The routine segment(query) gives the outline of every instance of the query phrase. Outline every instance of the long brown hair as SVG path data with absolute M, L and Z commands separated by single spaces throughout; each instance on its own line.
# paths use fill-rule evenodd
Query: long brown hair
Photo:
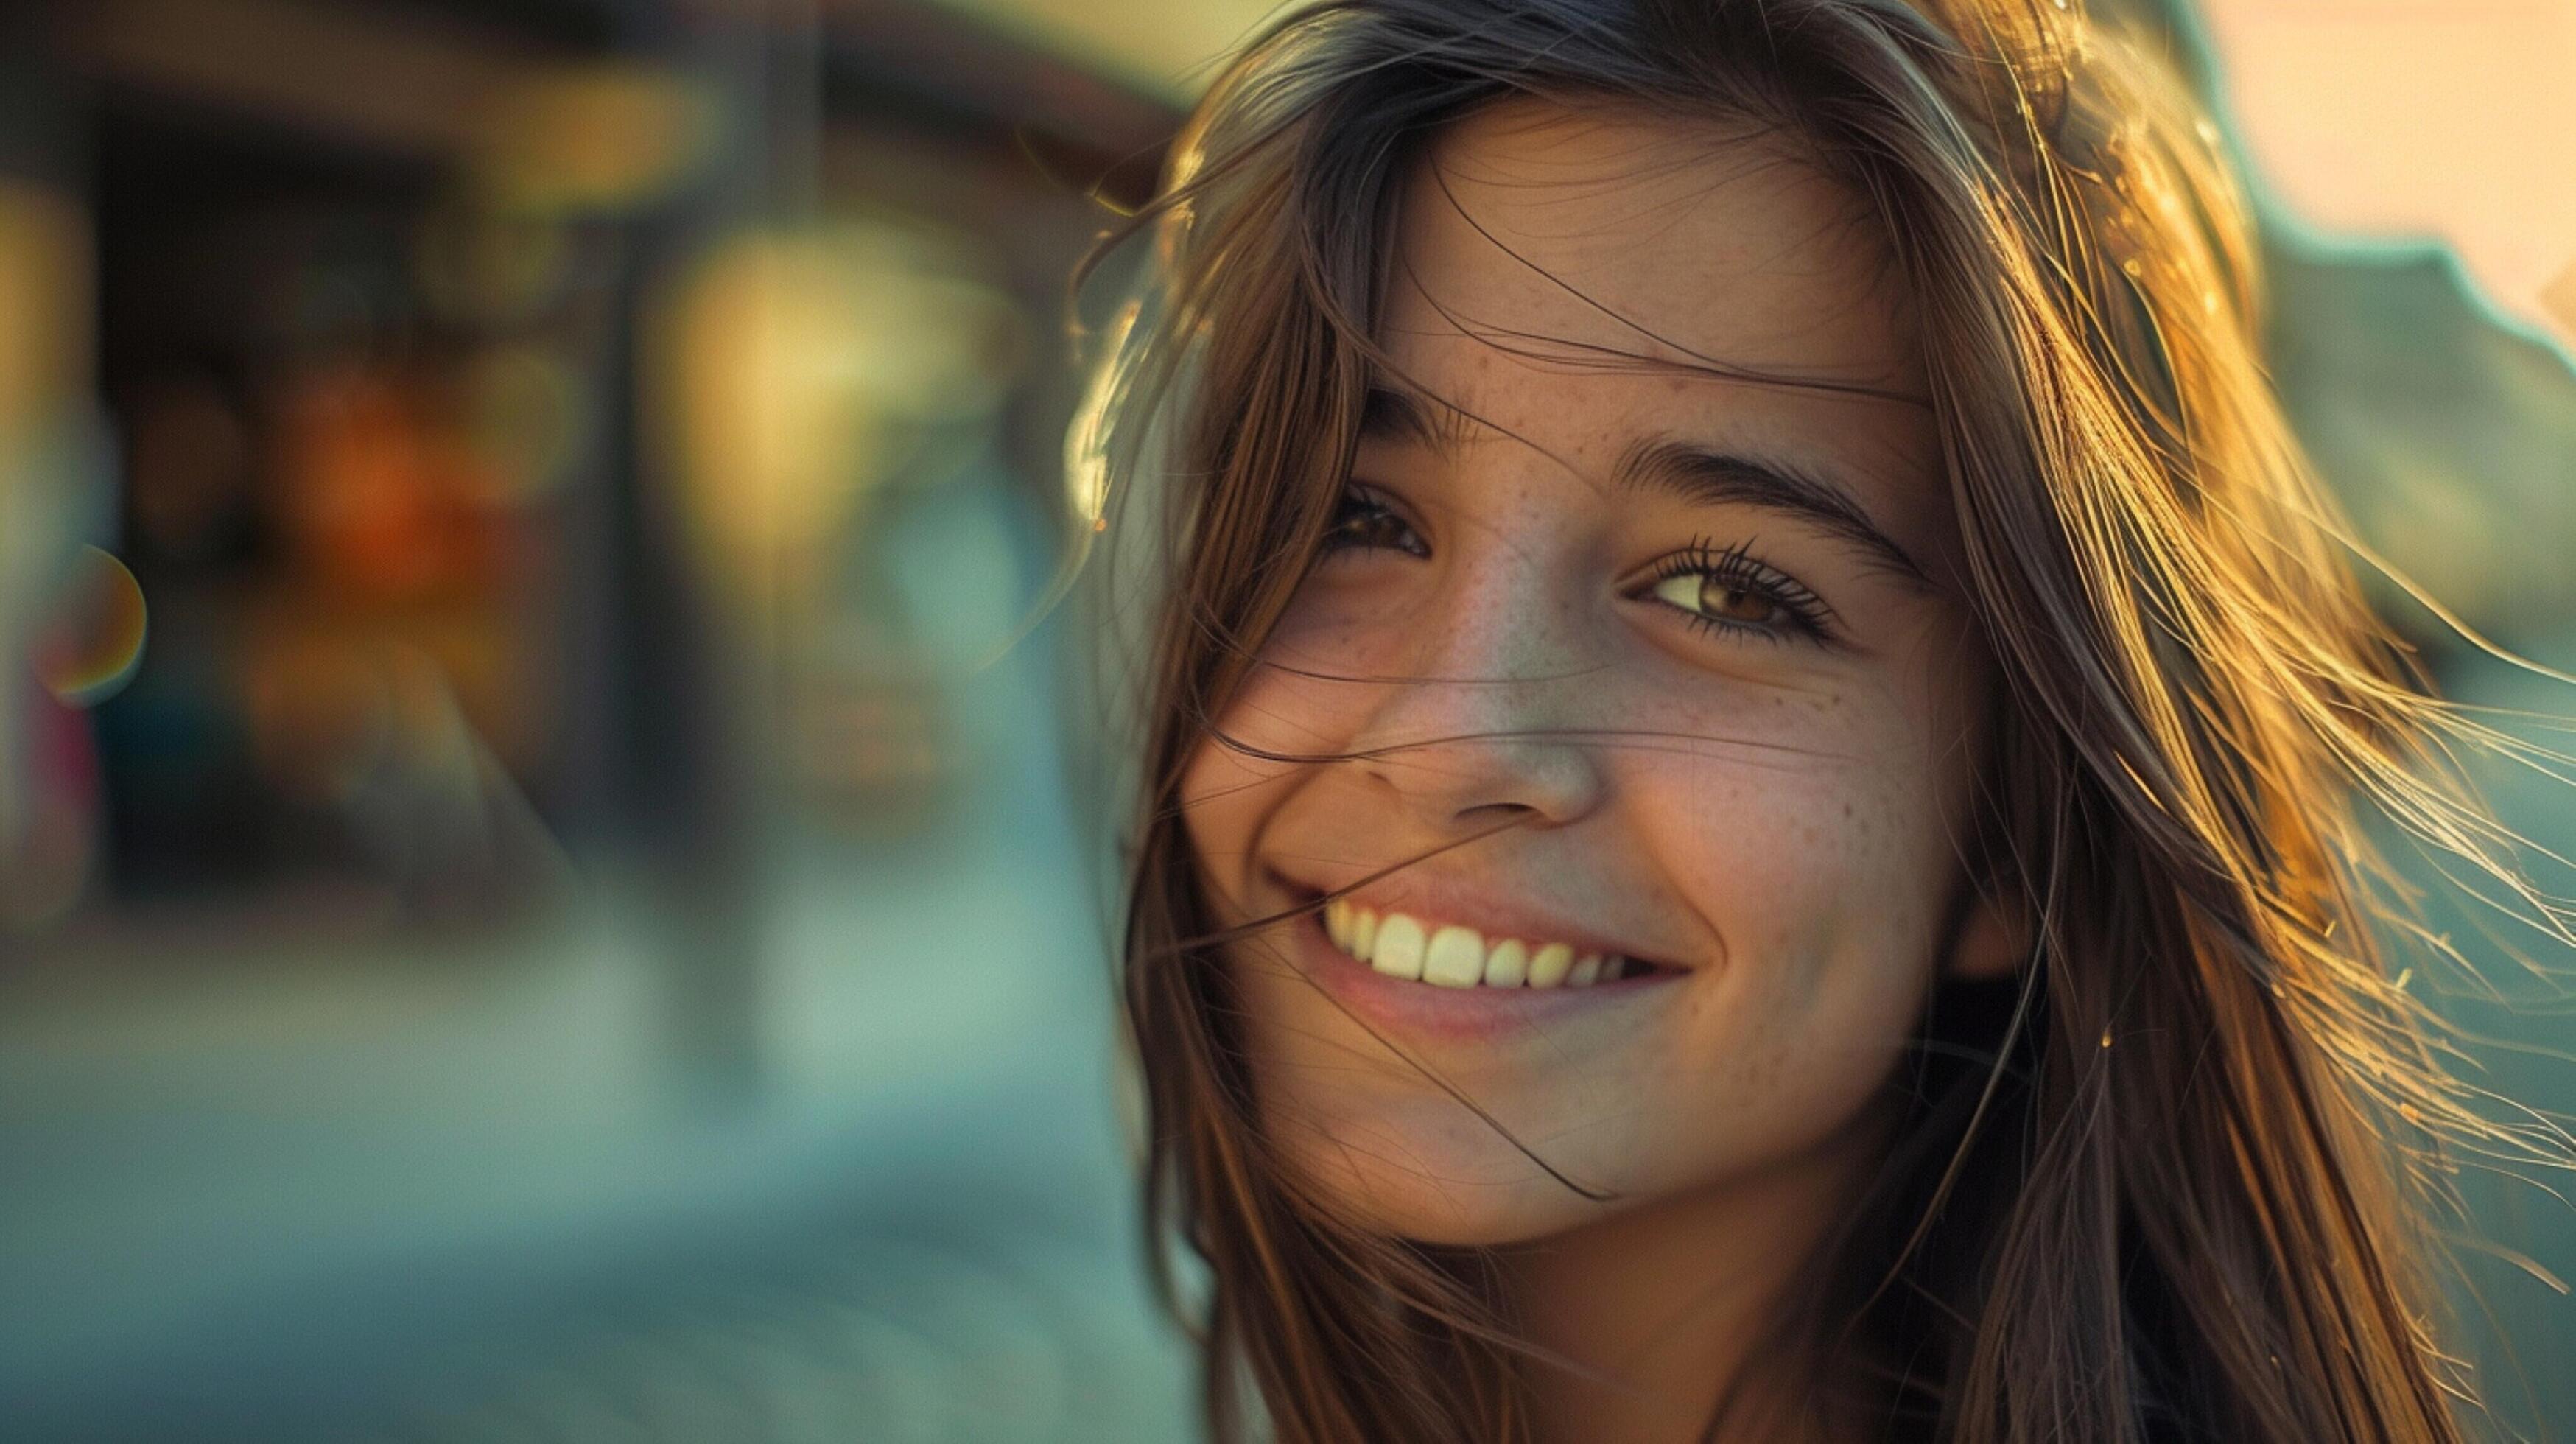
M 1314 556 L 1384 358 L 1372 341 L 1400 177 L 1431 132 L 1478 106 L 1516 94 L 1762 127 L 1794 140 L 1874 207 L 1918 318 L 1974 614 L 1999 671 L 1979 868 L 2035 917 L 2031 960 L 2011 984 L 1943 990 L 1921 1027 L 1903 1135 L 1813 1278 L 1801 1338 L 1885 1371 L 1903 1434 L 1955 1440 L 2444 1440 L 2462 1437 L 2467 1371 L 2437 1341 L 2431 1241 L 2446 1143 L 2542 1157 L 2556 1136 L 2493 1121 L 2439 1062 L 2443 1035 L 2406 985 L 2403 897 L 2367 840 L 2382 825 L 2474 870 L 2556 938 L 2567 920 L 2520 878 L 2510 838 L 2467 799 L 2451 751 L 2510 744 L 2436 698 L 2354 581 L 2355 543 L 2290 437 L 2256 350 L 2261 304 L 2249 219 L 2208 126 L 2153 39 L 2062 0 L 1342 0 L 1276 22 L 1219 77 L 1176 145 L 1164 187 L 1130 232 L 1153 240 L 1143 291 L 1108 350 L 1075 451 L 1083 498 L 1118 542 L 1160 541 L 1140 700 L 1144 771 L 1125 922 L 1125 998 L 1148 1097 L 1147 1200 L 1163 1288 L 1205 1344 L 1207 1422 L 1221 1440 L 1267 1423 L 1288 1441 L 1526 1438 L 1533 1357 L 1469 1256 L 1339 1225 L 1264 1136 L 1221 947 L 1181 827 L 1179 782 Z M 1205 1263 L 1203 1289 L 1168 1269 L 1173 1238 Z

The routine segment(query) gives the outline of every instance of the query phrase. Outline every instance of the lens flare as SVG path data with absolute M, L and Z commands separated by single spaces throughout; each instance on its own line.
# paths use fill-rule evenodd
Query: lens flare
M 139 667 L 147 631 L 145 599 L 133 575 L 116 557 L 94 546 L 85 546 L 69 568 L 50 623 L 37 638 L 31 659 L 40 682 L 66 706 L 92 707 L 118 693 Z

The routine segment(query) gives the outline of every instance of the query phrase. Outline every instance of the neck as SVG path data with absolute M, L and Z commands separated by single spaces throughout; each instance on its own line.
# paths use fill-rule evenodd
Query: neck
M 1809 1395 L 1805 1355 L 1773 1355 L 1774 1328 L 1808 1264 L 1865 1182 L 1885 1139 L 1875 1120 L 1768 1171 L 1630 1209 L 1507 1253 L 1505 1274 L 1515 1313 L 1530 1341 L 1581 1366 L 1580 1372 L 1541 1364 L 1533 1367 L 1540 1441 L 1617 1440 L 1630 1444 L 1695 1441 L 1732 1388 L 1728 1420 L 1714 1439 L 1819 1444 L 1865 1437 L 1847 1416 Z

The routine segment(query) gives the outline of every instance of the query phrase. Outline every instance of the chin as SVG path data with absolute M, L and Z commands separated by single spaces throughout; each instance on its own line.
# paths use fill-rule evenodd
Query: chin
M 1442 1247 L 1500 1247 L 1539 1241 L 1614 1211 L 1615 1203 L 1596 1202 L 1536 1168 L 1525 1156 L 1488 1131 L 1489 1146 L 1470 1149 L 1444 1148 L 1418 1140 L 1344 1141 L 1369 1132 L 1345 1128 L 1329 1144 L 1308 1133 L 1305 1143 L 1291 1143 L 1287 1166 L 1310 1186 L 1340 1222 L 1366 1233 Z

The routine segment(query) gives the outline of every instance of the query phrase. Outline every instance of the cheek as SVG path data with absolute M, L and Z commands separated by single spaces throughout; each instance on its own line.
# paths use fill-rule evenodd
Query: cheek
M 1332 754 L 1353 734 L 1360 686 L 1302 673 L 1317 670 L 1269 665 L 1274 649 L 1238 689 L 1189 757 L 1180 786 L 1181 819 L 1196 863 L 1223 908 L 1242 891 L 1264 825 L 1290 791 L 1315 772 L 1305 759 Z
M 1406 604 L 1416 593 L 1400 587 L 1356 588 L 1308 584 L 1285 611 L 1251 671 L 1215 718 L 1214 733 L 1195 749 L 1184 775 L 1181 798 L 1185 822 L 1202 867 L 1221 880 L 1232 875 L 1257 839 L 1260 823 L 1315 765 L 1303 759 L 1329 758 L 1350 748 L 1386 689 L 1362 679 L 1405 674 L 1423 632 L 1407 620 Z
M 1181 824 L 1202 885 L 1221 922 L 1239 921 L 1246 913 L 1243 898 L 1260 826 L 1286 771 L 1244 746 L 1228 745 L 1227 737 L 1258 746 L 1228 729 L 1225 718 L 1219 718 L 1218 734 L 1201 739 L 1184 770 L 1180 791 Z
M 1796 688 L 1745 688 L 1687 713 L 1671 710 L 1655 724 L 1672 735 L 1706 734 L 1707 746 L 1633 752 L 1618 785 L 1685 905 L 1694 906 L 1725 941 L 1770 950 L 1802 939 L 1808 952 L 1843 934 L 1902 935 L 1919 930 L 1922 892 L 1950 869 L 1946 769 L 1962 764 L 1962 753 L 1934 744 L 1931 708 L 1917 699 L 1863 683 L 1825 682 Z
M 1855 707 L 1813 717 L 1774 746 L 1660 763 L 1656 775 L 1624 778 L 1670 893 L 1706 927 L 1721 960 L 1714 975 L 1692 990 L 1661 1068 L 1660 1087 L 1681 1096 L 1699 1121 L 1727 1115 L 1783 1146 L 1808 1141 L 1845 1121 L 1887 1074 L 1913 1028 L 1936 962 L 1942 916 L 1956 867 L 1931 770 L 1937 760 L 1906 712 Z
M 1907 780 L 1864 767 L 1824 764 L 1752 769 L 1702 781 L 1691 793 L 1706 804 L 1662 820 L 1658 827 L 1674 840 L 1664 854 L 1675 860 L 1677 889 L 1696 900 L 1729 953 L 1751 957 L 1803 957 L 1829 963 L 1857 952 L 1891 955 L 1910 966 L 1928 959 L 1933 907 L 1950 869 L 1941 823 L 1929 795 Z M 1818 985 L 1827 980 L 1810 970 L 1804 975 Z

